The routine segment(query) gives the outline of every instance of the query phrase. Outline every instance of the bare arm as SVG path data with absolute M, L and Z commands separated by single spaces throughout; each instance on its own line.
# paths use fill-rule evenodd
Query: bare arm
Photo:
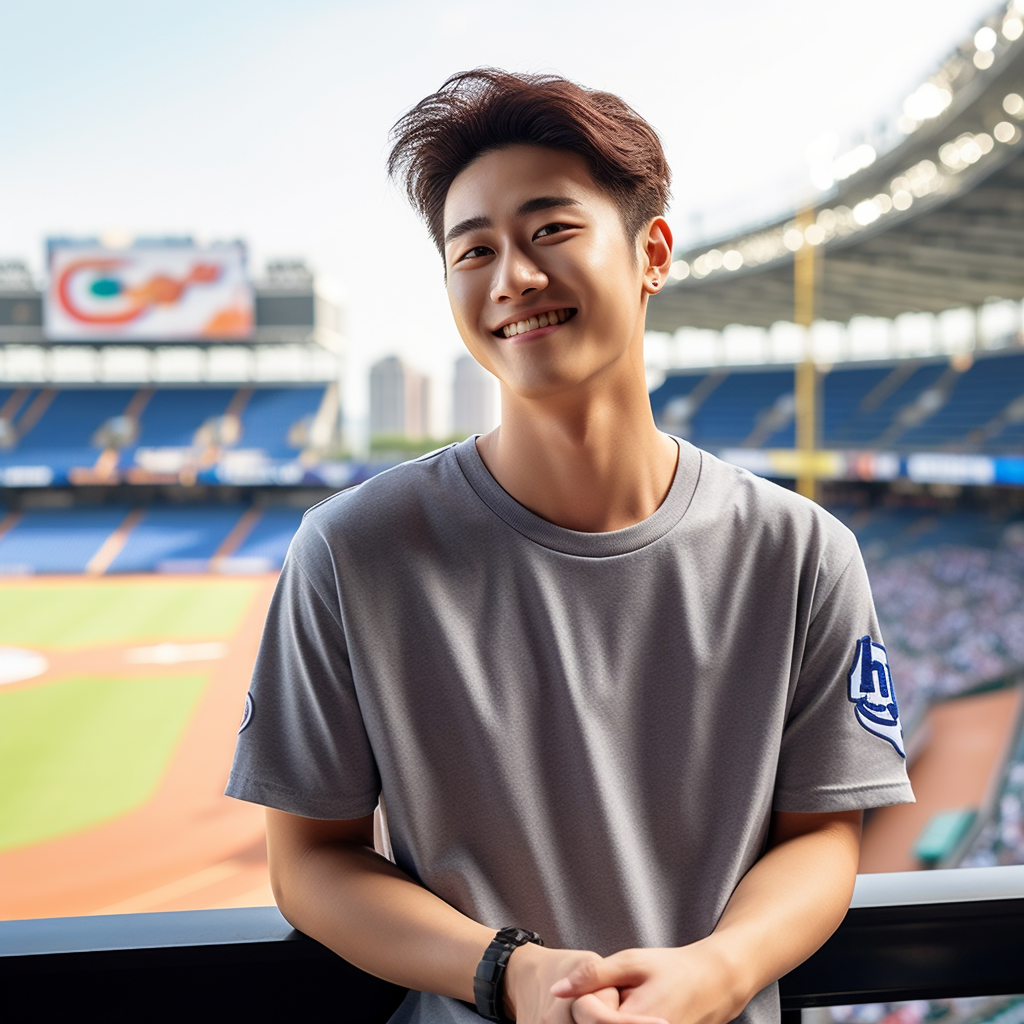
M 774 814 L 768 850 L 739 883 L 712 935 L 680 948 L 625 950 L 600 962 L 581 965 L 553 990 L 568 1001 L 597 988 L 615 985 L 623 994 L 622 1009 L 659 1016 L 673 1024 L 721 1024 L 734 1018 L 756 993 L 810 956 L 838 926 L 849 905 L 857 870 L 862 811 L 827 814 Z M 592 1012 L 573 1011 L 581 1023 L 608 1021 L 601 1010 Z
M 494 929 L 475 922 L 428 891 L 373 849 L 373 815 L 346 821 L 321 821 L 267 808 L 267 832 L 271 882 L 280 911 L 293 926 L 324 944 L 355 966 L 401 986 L 473 1002 L 473 979 L 478 963 L 494 935 Z M 570 1023 L 570 1006 L 550 994 L 550 985 L 583 962 L 601 960 L 595 952 L 551 949 L 532 945 L 515 950 L 509 962 L 505 987 L 506 1005 L 522 1024 L 541 1020 Z M 618 1006 L 618 994 L 614 989 L 586 996 L 581 1005 Z M 646 1019 L 635 1014 L 617 1014 L 609 1019 L 619 1024 L 640 1024 Z
M 494 931 L 466 917 L 414 881 L 373 849 L 373 815 L 347 821 L 319 821 L 268 808 L 266 814 L 271 883 L 280 911 L 294 927 L 310 935 L 361 969 L 403 986 L 473 1001 L 472 982 L 477 965 Z

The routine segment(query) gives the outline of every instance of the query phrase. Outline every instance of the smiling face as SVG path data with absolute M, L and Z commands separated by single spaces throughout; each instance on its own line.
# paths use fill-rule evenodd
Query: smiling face
M 447 194 L 444 213 L 447 290 L 456 325 L 470 353 L 502 382 L 503 389 L 527 399 L 561 394 L 579 385 L 624 374 L 643 381 L 642 343 L 647 294 L 657 289 L 650 282 L 662 274 L 652 265 L 649 232 L 642 231 L 636 240 L 627 239 L 620 213 L 611 198 L 595 184 L 582 157 L 570 152 L 520 145 L 489 152 L 476 159 L 455 178 Z

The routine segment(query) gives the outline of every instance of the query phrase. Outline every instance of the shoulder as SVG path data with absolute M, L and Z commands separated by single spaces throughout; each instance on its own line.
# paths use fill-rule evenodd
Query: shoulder
M 454 486 L 459 470 L 455 453 L 456 445 L 452 444 L 384 471 L 356 486 L 340 492 L 314 505 L 304 514 L 299 534 L 320 536 L 331 542 L 340 532 L 348 534 L 379 531 L 408 521 L 408 517 L 418 509 L 458 500 Z
M 318 577 L 338 577 L 343 569 L 357 565 L 371 568 L 374 560 L 387 557 L 400 545 L 406 549 L 428 534 L 453 523 L 472 500 L 472 491 L 465 482 L 456 455 L 457 445 L 453 444 L 380 473 L 364 482 L 321 501 L 307 511 L 289 549 L 288 561 L 296 564 L 316 583 Z
M 837 578 L 859 554 L 858 543 L 852 531 L 819 504 L 749 471 L 702 452 L 700 479 L 690 513 L 709 527 L 729 534 L 747 550 L 754 549 L 764 558 L 774 561 L 782 559 L 800 562 L 814 569 L 816 575 Z

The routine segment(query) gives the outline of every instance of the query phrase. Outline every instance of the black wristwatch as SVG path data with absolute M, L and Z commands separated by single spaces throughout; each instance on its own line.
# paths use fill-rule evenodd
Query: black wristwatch
M 507 964 L 512 952 L 519 946 L 529 942 L 544 945 L 542 938 L 535 932 L 515 927 L 508 927 L 500 929 L 487 948 L 477 968 L 474 980 L 474 994 L 477 1013 L 483 1018 L 496 1024 L 513 1024 L 504 1012 L 503 995 L 503 980 Z

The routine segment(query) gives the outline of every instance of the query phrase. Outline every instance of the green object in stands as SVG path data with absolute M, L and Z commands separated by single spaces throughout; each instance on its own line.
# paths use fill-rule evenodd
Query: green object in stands
M 913 849 L 914 856 L 926 867 L 933 867 L 939 864 L 955 850 L 975 820 L 977 813 L 973 808 L 940 812 L 932 816 L 916 840 Z

